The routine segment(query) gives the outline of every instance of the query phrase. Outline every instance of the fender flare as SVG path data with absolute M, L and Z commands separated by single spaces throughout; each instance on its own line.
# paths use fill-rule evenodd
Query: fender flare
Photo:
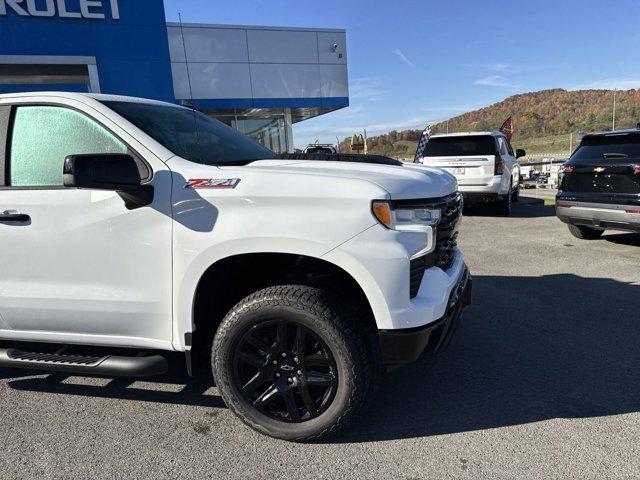
M 351 276 L 363 291 L 372 309 L 376 320 L 380 314 L 385 318 L 390 316 L 382 293 L 370 273 L 358 262 L 347 254 L 330 248 L 323 244 L 302 239 L 264 238 L 246 238 L 229 240 L 202 251 L 190 263 L 174 287 L 173 334 L 173 348 L 178 351 L 188 351 L 191 347 L 187 339 L 194 329 L 194 306 L 197 289 L 207 270 L 217 263 L 228 258 L 241 255 L 267 253 L 278 253 L 304 256 L 323 260 L 339 268 Z

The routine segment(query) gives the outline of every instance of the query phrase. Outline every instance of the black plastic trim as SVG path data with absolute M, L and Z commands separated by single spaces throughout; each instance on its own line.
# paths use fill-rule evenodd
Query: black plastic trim
M 560 191 L 556 197 L 556 202 L 560 201 L 573 202 L 578 202 L 613 205 L 621 205 L 640 206 L 640 194 L 627 194 L 605 193 L 586 193 L 564 192 Z
M 402 162 L 383 155 L 379 155 L 338 153 L 334 154 L 324 153 L 283 153 L 275 155 L 274 159 L 287 160 L 303 160 L 326 161 L 348 162 L 376 164 L 398 166 L 403 166 Z
M 472 279 L 466 268 L 460 281 L 451 294 L 446 312 L 442 318 L 423 327 L 409 329 L 387 330 L 382 330 L 378 332 L 380 350 L 383 365 L 390 369 L 399 367 L 415 361 L 427 350 L 434 354 L 442 353 L 449 345 L 455 333 L 457 324 L 462 315 L 463 309 L 471 304 Z
M 185 339 L 185 359 L 187 371 L 189 377 L 194 377 L 193 366 L 192 352 L 193 340 L 193 332 L 187 332 L 184 337 Z
M 463 192 L 464 203 L 488 203 L 500 201 L 504 199 L 505 195 L 501 195 L 496 193 L 470 192 Z
M 590 227 L 600 229 L 611 229 L 632 232 L 636 232 L 640 233 L 640 223 L 623 222 L 619 222 L 603 220 L 599 220 L 568 216 L 566 215 L 558 215 L 558 219 L 565 224 L 572 225 Z
M 416 361 L 422 354 L 429 343 L 431 337 L 431 333 L 443 325 L 446 320 L 443 318 L 427 326 L 414 329 L 392 330 L 384 330 L 379 332 L 379 342 L 383 365 L 390 367 L 401 366 Z
M 140 185 L 139 189 L 128 191 L 118 191 L 116 192 L 124 202 L 127 209 L 132 210 L 147 206 L 153 203 L 154 195 L 155 191 L 153 185 Z
M 166 373 L 168 369 L 167 359 L 159 355 L 128 357 L 123 356 L 83 357 L 72 355 L 51 354 L 28 352 L 11 348 L 0 349 L 0 367 L 24 369 L 42 371 L 125 377 L 140 377 L 160 375 Z
M 436 208 L 449 205 L 460 199 L 460 193 L 456 192 L 443 197 L 402 200 L 391 200 L 390 203 L 394 208 Z
M 8 152 L 9 128 L 11 117 L 11 106 L 0 106 L 0 186 L 4 186 L 6 183 L 6 155 Z

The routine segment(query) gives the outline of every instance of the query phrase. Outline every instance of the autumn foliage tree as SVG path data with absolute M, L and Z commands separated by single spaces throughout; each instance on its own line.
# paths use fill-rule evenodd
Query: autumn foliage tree
M 591 131 L 610 130 L 612 126 L 613 90 L 591 90 L 569 91 L 562 89 L 552 89 L 512 96 L 496 104 L 457 116 L 448 120 L 448 132 L 497 130 L 507 117 L 514 115 L 516 130 L 513 140 L 514 144 L 523 140 L 548 136 Z M 369 152 L 399 157 L 409 157 L 413 154 L 411 142 L 419 141 L 422 129 L 395 131 L 369 138 Z M 634 128 L 640 121 L 640 90 L 629 90 L 616 92 L 616 128 Z M 433 126 L 433 132 L 438 133 L 447 132 L 447 123 L 443 122 Z M 350 147 L 347 139 L 341 143 L 341 149 L 346 152 Z

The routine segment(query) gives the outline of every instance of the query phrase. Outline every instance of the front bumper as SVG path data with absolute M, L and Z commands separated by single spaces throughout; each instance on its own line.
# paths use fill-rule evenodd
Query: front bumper
M 462 315 L 463 310 L 471 304 L 472 278 L 466 267 L 456 287 L 451 293 L 444 316 L 438 320 L 423 327 L 395 330 L 379 330 L 379 344 L 383 365 L 389 368 L 395 368 L 415 361 L 426 351 L 432 354 L 439 354 L 448 347 L 454 334 L 458 323 Z
M 569 224 L 604 229 L 615 229 L 636 232 L 640 232 L 640 207 L 621 204 L 608 204 L 565 200 L 559 197 L 556 202 L 556 215 L 563 222 Z
M 434 247 L 432 235 L 421 232 L 402 232 L 389 230 L 380 225 L 375 225 L 323 256 L 322 258 L 340 267 L 352 276 L 362 289 L 368 301 L 375 319 L 378 330 L 408 329 L 422 327 L 433 323 L 445 315 L 448 300 L 466 268 L 463 255 L 460 251 L 456 250 L 451 265 L 444 270 L 438 267 L 427 268 L 424 273 L 416 296 L 411 298 L 410 260 L 430 246 Z

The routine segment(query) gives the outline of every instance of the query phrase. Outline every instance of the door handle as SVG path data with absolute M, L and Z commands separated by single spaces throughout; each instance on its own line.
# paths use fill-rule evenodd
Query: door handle
M 32 219 L 29 215 L 21 213 L 12 210 L 8 210 L 0 213 L 0 223 L 24 223 L 28 222 Z

